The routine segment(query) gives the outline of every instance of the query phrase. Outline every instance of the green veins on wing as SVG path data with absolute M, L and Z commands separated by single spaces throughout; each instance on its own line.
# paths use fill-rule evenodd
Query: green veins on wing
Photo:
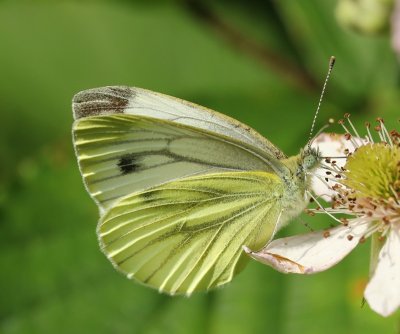
M 162 291 L 172 294 L 190 294 L 196 290 L 206 290 L 228 282 L 242 267 L 247 257 L 242 251 L 242 245 L 246 244 L 255 249 L 262 247 L 272 236 L 281 209 L 280 201 L 283 191 L 283 184 L 277 176 L 270 173 L 260 172 L 233 172 L 186 178 L 127 196 L 105 214 L 98 227 L 98 232 L 102 249 L 116 267 L 127 275 Z

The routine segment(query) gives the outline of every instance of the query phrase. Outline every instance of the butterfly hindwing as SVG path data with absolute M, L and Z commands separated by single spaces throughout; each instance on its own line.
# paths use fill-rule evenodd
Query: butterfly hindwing
M 93 116 L 78 119 L 74 124 L 73 129 L 74 144 L 80 167 L 87 189 L 103 211 L 111 207 L 117 201 L 128 194 L 176 179 L 193 175 L 222 171 L 259 170 L 270 171 L 281 165 L 280 161 L 258 149 L 235 139 L 197 128 L 172 122 L 148 117 L 123 114 L 112 114 L 101 116 Z
M 116 202 L 102 217 L 98 227 L 98 234 L 102 250 L 117 268 L 131 278 L 170 294 L 190 294 L 195 291 L 209 289 L 229 282 L 244 264 L 247 259 L 242 250 L 243 244 L 253 249 L 259 249 L 272 237 L 281 208 L 281 201 L 283 186 L 281 179 L 274 174 L 263 172 L 225 172 L 185 178 L 128 195 Z

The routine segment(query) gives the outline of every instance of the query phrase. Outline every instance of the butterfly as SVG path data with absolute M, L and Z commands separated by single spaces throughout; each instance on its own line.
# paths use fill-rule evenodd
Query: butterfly
M 310 185 L 309 173 L 317 167 L 321 159 L 317 150 L 308 145 L 297 156 L 289 157 L 250 127 L 222 114 L 189 102 L 144 89 L 116 86 L 91 89 L 80 92 L 73 99 L 73 142 L 80 170 L 87 190 L 99 207 L 101 217 L 96 229 L 101 249 L 114 266 L 128 277 L 170 295 L 181 294 L 189 295 L 196 291 L 207 290 L 226 284 L 243 269 L 250 257 L 243 251 L 244 245 L 256 251 L 266 244 L 280 228 L 304 209 L 308 202 L 307 191 Z

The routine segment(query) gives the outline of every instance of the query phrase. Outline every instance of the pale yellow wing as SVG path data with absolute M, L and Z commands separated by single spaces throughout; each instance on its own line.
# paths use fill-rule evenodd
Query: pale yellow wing
M 243 244 L 255 250 L 261 248 L 272 237 L 281 208 L 281 199 L 283 192 L 282 180 L 273 174 L 262 172 L 226 172 L 186 178 L 168 183 L 143 191 L 128 195 L 117 202 L 102 217 L 98 227 L 98 234 L 102 250 L 118 270 L 144 284 L 170 294 L 190 294 L 195 291 L 211 289 L 229 282 L 235 274 L 241 270 L 247 257 L 242 250 Z
M 281 162 L 260 149 L 226 136 L 190 126 L 153 118 L 123 114 L 108 115 L 80 118 L 73 124 L 73 132 L 74 144 L 80 168 L 87 190 L 98 204 L 102 212 L 108 209 L 121 198 L 136 191 L 141 190 L 176 179 L 193 175 L 222 171 L 258 170 L 274 172 L 284 167 Z

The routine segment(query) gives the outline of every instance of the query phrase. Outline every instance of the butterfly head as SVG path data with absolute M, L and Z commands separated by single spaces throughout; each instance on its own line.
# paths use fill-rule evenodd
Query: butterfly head
M 301 152 L 298 166 L 296 175 L 300 177 L 305 175 L 311 172 L 318 167 L 321 161 L 321 155 L 318 149 L 316 148 L 311 147 L 307 145 L 307 147 Z

